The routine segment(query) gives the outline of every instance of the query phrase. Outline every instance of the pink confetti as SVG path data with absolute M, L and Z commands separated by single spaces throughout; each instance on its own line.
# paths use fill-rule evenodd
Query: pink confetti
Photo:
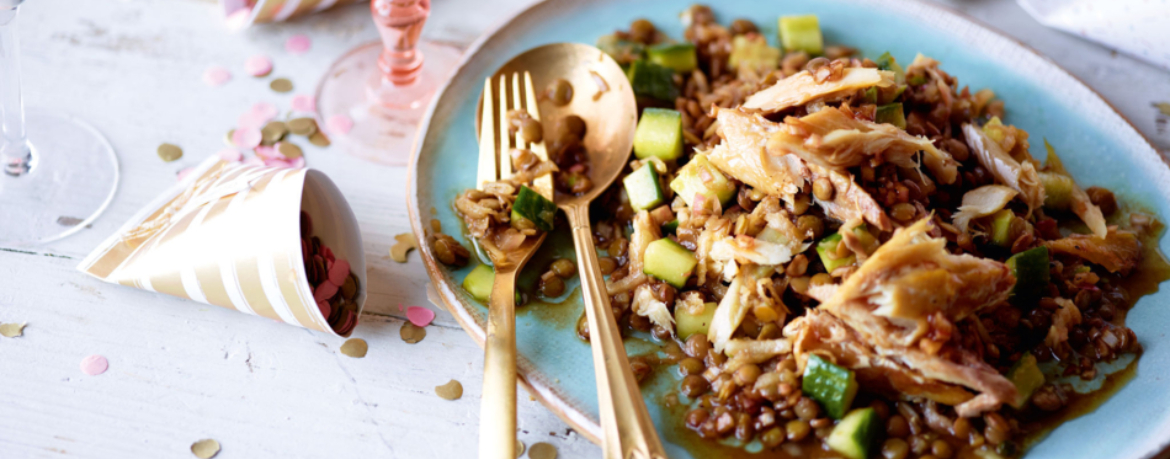
M 335 257 L 331 249 L 327 246 L 323 246 L 322 249 L 322 254 L 325 259 L 331 262 L 335 261 Z
M 84 358 L 80 364 L 81 371 L 87 375 L 94 376 L 104 373 L 108 368 L 108 361 L 105 357 L 95 354 Z
M 295 54 L 302 54 L 308 51 L 311 47 L 312 42 L 308 36 L 301 34 L 297 34 L 288 38 L 285 44 L 286 51 Z
M 256 77 L 261 77 L 267 75 L 272 72 L 273 66 L 272 62 L 268 57 L 261 55 L 255 55 L 246 60 L 245 65 L 245 71 L 250 75 Z
M 181 182 L 182 181 L 192 172 L 193 172 L 194 168 L 192 167 L 188 167 L 181 170 L 177 173 L 177 180 Z
M 327 300 L 333 297 L 337 292 L 339 288 L 338 285 L 332 283 L 327 280 L 318 285 L 314 292 L 314 300 L 319 302 Z
M 222 160 L 230 162 L 240 162 L 243 158 L 243 154 L 239 150 L 232 148 L 227 148 L 218 152 L 218 157 Z
M 291 167 L 296 168 L 304 168 L 306 163 L 304 157 L 300 157 L 288 162 L 290 163 Z
M 331 134 L 348 134 L 352 128 L 354 124 L 353 120 L 346 115 L 340 114 L 331 117 L 326 121 L 326 125 Z
M 249 158 L 243 162 L 244 165 L 255 166 L 263 166 L 265 162 L 261 158 L 253 156 Z
M 279 109 L 272 104 L 264 102 L 260 102 L 253 105 L 251 109 L 251 113 L 256 116 L 256 119 L 259 120 L 261 125 L 265 124 L 277 117 L 279 114 Z
M 327 319 L 330 317 L 332 310 L 332 306 L 326 301 L 318 301 L 317 303 L 321 312 L 323 317 Z
M 398 305 L 398 308 L 400 312 L 404 312 L 404 309 L 402 304 L 400 302 Z
M 261 145 L 254 148 L 254 153 L 258 156 L 266 161 L 274 159 L 284 160 L 285 158 L 277 149 L 271 146 L 265 146 Z
M 316 112 L 315 100 L 312 96 L 306 95 L 296 95 L 292 100 L 291 104 L 293 111 L 306 112 Z
M 282 159 L 272 158 L 273 159 L 268 159 L 264 161 L 265 166 L 271 167 L 286 168 L 292 168 L 291 164 L 287 161 Z
M 328 277 L 329 281 L 337 285 L 341 285 L 344 283 L 350 272 L 350 264 L 344 259 L 337 259 L 328 272 Z
M 262 135 L 259 128 L 255 127 L 249 127 L 245 128 L 240 128 L 236 129 L 232 136 L 232 142 L 238 147 L 251 149 L 259 146 L 262 140 Z
M 433 321 L 435 317 L 435 312 L 427 308 L 416 306 L 411 306 L 407 308 L 406 314 L 409 321 L 413 324 L 419 327 L 425 327 Z
M 210 86 L 216 87 L 224 84 L 231 80 L 232 75 L 225 67 L 218 66 L 207 67 L 202 76 L 203 82 Z

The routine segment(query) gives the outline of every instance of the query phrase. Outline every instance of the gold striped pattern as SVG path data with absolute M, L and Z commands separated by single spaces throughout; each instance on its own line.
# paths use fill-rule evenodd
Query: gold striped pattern
M 192 180 L 176 187 L 144 209 L 113 236 L 105 241 L 82 262 L 78 269 L 105 281 L 199 301 L 269 318 L 297 326 L 335 334 L 315 303 L 303 266 L 299 230 L 299 217 L 307 169 L 281 169 L 224 162 L 213 156 L 195 169 Z
M 310 14 L 320 10 L 323 5 L 327 4 L 327 0 L 256 0 L 252 5 L 252 18 L 250 23 L 261 23 L 281 21 Z M 365 0 L 338 0 L 329 7 L 347 4 L 358 3 Z M 287 12 L 286 8 L 292 8 L 291 14 Z

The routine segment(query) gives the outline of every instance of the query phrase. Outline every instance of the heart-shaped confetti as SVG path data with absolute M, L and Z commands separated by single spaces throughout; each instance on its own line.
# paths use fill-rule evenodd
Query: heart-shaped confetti
M 295 54 L 302 54 L 308 51 L 311 47 L 312 42 L 308 36 L 301 34 L 290 36 L 286 41 L 285 46 L 286 51 Z
M 335 135 L 340 134 L 348 134 L 353 127 L 354 123 L 352 119 L 348 116 L 343 114 L 339 114 L 331 117 L 326 121 L 326 126 L 330 133 Z
M 327 300 L 333 297 L 337 293 L 339 286 L 327 280 L 318 285 L 314 292 L 314 301 L 320 301 Z
M 261 55 L 256 55 L 247 59 L 245 63 L 245 71 L 250 75 L 256 77 L 262 77 L 270 74 L 273 68 L 273 63 L 268 57 Z
M 306 163 L 304 157 L 300 157 L 289 161 L 290 167 L 295 168 L 304 168 Z
M 210 86 L 216 87 L 227 83 L 232 77 L 231 73 L 225 67 L 218 66 L 207 67 L 202 76 L 203 82 Z
M 84 358 L 80 364 L 81 371 L 87 375 L 94 376 L 104 373 L 108 368 L 108 360 L 103 356 L 95 354 Z
M 390 254 L 392 259 L 399 263 L 407 263 L 407 253 L 411 250 L 417 248 L 418 244 L 416 239 L 413 233 L 403 233 L 395 236 L 396 243 L 390 248 Z
M 452 379 L 446 384 L 434 387 L 435 392 L 439 397 L 449 401 L 459 400 L 463 394 L 463 388 L 460 382 Z
M 291 106 L 294 111 L 305 112 L 316 112 L 315 100 L 312 96 L 300 94 L 301 95 L 295 95 L 291 102 Z
M 345 259 L 337 259 L 330 268 L 328 274 L 328 281 L 336 285 L 342 285 L 350 272 L 350 265 Z
M 231 148 L 226 148 L 217 153 L 221 160 L 232 162 L 240 162 L 243 158 L 243 154 L 239 150 Z
M 426 327 L 435 319 L 435 312 L 427 308 L 416 306 L 411 306 L 407 308 L 406 314 L 409 321 L 419 327 Z
M 254 153 L 259 157 L 265 160 L 278 159 L 285 159 L 274 147 L 261 145 L 253 149 Z
M 260 122 L 261 125 L 265 124 L 277 117 L 279 114 L 279 110 L 275 105 L 264 102 L 259 102 L 252 106 L 251 111 L 257 118 Z
M 258 147 L 262 140 L 262 135 L 259 128 L 252 127 L 238 129 L 233 133 L 232 140 L 237 147 L 250 149 Z
M 217 455 L 221 448 L 218 442 L 213 439 L 203 439 L 192 444 L 190 449 L 195 456 L 200 459 L 210 459 Z
M 0 336 L 8 338 L 15 338 L 23 335 L 23 330 L 27 324 L 21 323 L 22 324 L 13 323 L 0 323 Z
M 365 340 L 358 338 L 351 338 L 344 343 L 340 348 L 341 353 L 353 358 L 362 358 L 368 353 L 368 345 Z

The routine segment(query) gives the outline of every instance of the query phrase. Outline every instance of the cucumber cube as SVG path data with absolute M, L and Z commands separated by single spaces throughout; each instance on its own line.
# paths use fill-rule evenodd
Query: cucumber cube
M 783 16 L 779 18 L 779 28 L 780 40 L 783 47 L 787 52 L 803 51 L 811 55 L 818 55 L 823 53 L 823 39 L 817 15 L 797 15 L 795 16 Z
M 693 253 L 676 242 L 668 238 L 664 238 L 650 243 L 647 247 L 644 254 L 644 273 L 662 280 L 677 288 L 683 288 L 693 272 L 697 262 Z
M 738 35 L 733 38 L 731 51 L 728 63 L 731 68 L 738 70 L 745 68 L 749 68 L 761 74 L 776 70 L 779 66 L 782 55 L 780 49 L 769 46 L 765 38 L 759 35 Z
M 647 163 L 625 177 L 623 183 L 632 207 L 635 211 L 651 209 L 661 205 L 664 201 L 664 195 L 659 185 L 658 175 L 651 163 Z
M 480 264 L 473 269 L 465 278 L 462 284 L 463 288 L 474 298 L 478 301 L 486 303 L 490 297 L 494 281 L 494 271 L 489 265 Z
M 1047 246 L 1039 246 L 1013 255 L 1005 263 L 1017 280 L 1012 292 L 1013 301 L 1029 302 L 1037 300 L 1047 289 L 1050 282 L 1049 253 Z
M 1009 209 L 1003 209 L 992 215 L 991 239 L 993 243 L 1002 247 L 1008 247 L 1013 241 L 1009 241 L 1010 233 L 1010 225 L 1015 216 L 1013 212 Z
M 636 96 L 672 102 L 679 96 L 679 90 L 674 84 L 673 76 L 675 72 L 671 69 L 645 60 L 638 60 L 631 63 L 627 71 L 627 76 L 631 83 L 632 88 Z
M 885 105 L 881 105 L 877 107 L 875 115 L 875 122 L 891 124 L 902 129 L 906 129 L 906 121 L 904 115 L 902 103 L 892 103 Z
M 695 45 L 690 43 L 681 43 L 677 44 L 662 44 L 653 46 L 647 49 L 646 53 L 649 61 L 653 63 L 673 70 L 676 72 L 689 72 L 697 67 L 697 58 Z
M 553 202 L 526 186 L 522 185 L 514 203 L 511 216 L 514 221 L 523 218 L 529 220 L 539 229 L 543 231 L 552 231 L 557 208 Z
M 680 168 L 675 179 L 670 183 L 670 188 L 678 194 L 688 205 L 693 207 L 693 201 L 696 194 L 702 194 L 711 199 L 718 199 L 721 204 L 725 206 L 735 197 L 737 190 L 736 186 L 730 181 L 713 165 L 709 161 L 705 154 L 696 154 L 687 164 Z
M 675 319 L 678 336 L 681 340 L 685 340 L 690 336 L 696 334 L 706 336 L 708 331 L 718 304 L 713 302 L 704 303 L 704 311 L 700 314 L 693 314 L 683 307 L 677 307 L 675 310 Z
M 837 258 L 837 250 L 838 244 L 842 241 L 842 237 L 840 233 L 835 233 L 821 240 L 817 245 L 816 250 L 827 272 L 831 272 L 839 267 L 851 265 L 856 261 L 856 255 L 852 253 L 845 257 Z
M 873 407 L 853 410 L 838 423 L 826 439 L 826 444 L 833 450 L 850 459 L 867 459 L 874 456 L 878 448 L 878 442 L 884 429 L 883 423 Z
M 683 151 L 682 118 L 678 111 L 668 109 L 652 108 L 645 108 L 637 125 L 634 140 L 634 154 L 639 159 L 644 159 L 650 157 L 657 157 L 665 161 L 675 160 L 681 156 Z
M 851 370 L 834 364 L 812 353 L 808 358 L 802 380 L 802 392 L 819 403 L 830 417 L 834 419 L 841 419 L 849 409 L 856 395 L 858 387 L 854 374 Z
M 1023 409 L 1030 399 L 1035 390 L 1042 386 L 1045 382 L 1045 377 L 1039 368 L 1037 359 L 1030 352 L 1026 352 L 1009 370 L 1006 377 L 1016 385 L 1018 394 L 1017 399 L 1011 403 L 1014 408 L 1019 409 Z

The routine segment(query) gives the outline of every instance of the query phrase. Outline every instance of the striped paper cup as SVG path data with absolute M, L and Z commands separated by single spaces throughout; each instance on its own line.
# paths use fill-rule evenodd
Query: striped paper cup
M 267 167 L 224 161 L 215 155 L 196 167 L 184 180 L 143 209 L 81 262 L 78 269 L 105 281 L 166 294 L 261 316 L 299 327 L 345 336 L 352 332 L 352 326 L 340 333 L 332 328 L 315 301 L 303 260 L 299 217 L 302 210 L 311 216 L 313 233 L 339 258 L 348 261 L 359 285 L 353 300 L 359 317 L 366 298 L 366 265 L 356 218 L 343 196 L 330 179 L 317 170 Z
M 276 22 L 321 11 L 337 5 L 357 3 L 365 0 L 219 0 L 225 18 L 234 27 L 240 28 L 249 26 L 257 23 Z

